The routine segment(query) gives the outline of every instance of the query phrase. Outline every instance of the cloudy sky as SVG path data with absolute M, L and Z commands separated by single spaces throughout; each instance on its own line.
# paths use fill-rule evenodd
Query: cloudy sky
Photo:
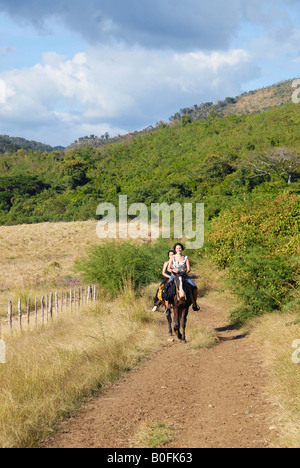
M 0 133 L 32 139 L 55 145 L 68 145 L 79 137 L 92 134 L 101 135 L 108 131 L 111 136 L 142 128 L 168 118 L 181 108 L 240 94 L 245 91 L 273 84 L 279 81 L 300 76 L 300 0 L 64 0 L 0 0 Z

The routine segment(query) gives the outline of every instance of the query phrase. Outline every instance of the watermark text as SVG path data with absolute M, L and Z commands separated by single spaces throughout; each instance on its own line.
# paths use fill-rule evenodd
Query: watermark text
M 292 83 L 292 87 L 295 88 L 296 88 L 292 95 L 292 101 L 296 104 L 300 103 L 300 79 L 295 79 Z
M 297 349 L 293 352 L 292 357 L 292 362 L 295 364 L 300 364 L 300 339 L 298 339 L 294 341 L 292 345 L 292 348 Z
M 97 225 L 97 234 L 100 239 L 128 239 L 148 238 L 157 239 L 160 237 L 167 239 L 172 238 L 180 239 L 184 237 L 187 239 L 186 246 L 187 249 L 201 249 L 204 244 L 204 204 L 200 203 L 186 203 L 182 204 L 178 203 L 169 204 L 165 203 L 160 204 L 152 202 L 150 210 L 144 203 L 134 203 L 128 206 L 128 197 L 125 195 L 119 195 L 119 206 L 117 207 L 110 203 L 103 203 L 98 206 L 96 213 L 101 218 Z
M 5 364 L 6 362 L 6 345 L 4 341 L 2 340 L 0 340 L 0 364 Z

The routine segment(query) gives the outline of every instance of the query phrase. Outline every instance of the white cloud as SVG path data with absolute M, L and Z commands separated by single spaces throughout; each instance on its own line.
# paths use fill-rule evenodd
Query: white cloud
M 6 85 L 5 81 L 1 80 L 0 81 L 0 104 L 5 104 L 6 102 Z
M 2 103 L 0 107 L 0 124 L 11 129 L 23 128 L 31 131 L 32 138 L 38 138 L 48 142 L 51 134 L 57 138 L 51 144 L 68 144 L 74 139 L 90 132 L 98 134 L 107 131 L 112 134 L 121 133 L 154 124 L 162 118 L 167 118 L 182 107 L 239 93 L 241 83 L 256 77 L 258 72 L 252 62 L 252 58 L 245 50 L 230 50 L 226 52 L 196 53 L 178 53 L 167 51 L 151 51 L 140 48 L 101 47 L 97 49 L 92 47 L 86 52 L 76 54 L 71 61 L 55 53 L 46 53 L 43 57 L 43 62 L 32 67 L 0 73 L 0 99 Z M 42 134 L 46 127 L 48 133 Z

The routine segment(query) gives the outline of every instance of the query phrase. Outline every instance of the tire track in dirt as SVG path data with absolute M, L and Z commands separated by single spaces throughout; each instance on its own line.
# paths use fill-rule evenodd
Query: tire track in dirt
M 165 447 L 172 448 L 264 448 L 270 447 L 272 435 L 270 430 L 271 406 L 268 401 L 266 391 L 268 375 L 263 367 L 261 350 L 256 349 L 249 338 L 228 326 L 221 307 L 209 302 L 209 297 L 199 301 L 201 306 L 201 311 L 198 316 L 201 325 L 215 327 L 221 342 L 211 349 L 190 350 L 188 346 L 177 341 L 167 342 L 167 326 L 164 317 L 162 320 L 165 343 L 162 348 L 98 397 L 88 401 L 84 408 L 64 424 L 60 433 L 48 443 L 47 448 L 134 448 L 135 436 L 144 422 L 165 423 L 175 429 L 176 435 L 173 441 Z

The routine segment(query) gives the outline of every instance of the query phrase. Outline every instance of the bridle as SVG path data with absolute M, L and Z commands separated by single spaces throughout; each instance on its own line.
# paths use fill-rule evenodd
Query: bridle
M 187 297 L 183 287 L 183 278 L 186 274 L 185 270 L 181 272 L 179 272 L 175 277 L 175 282 L 177 299 L 179 303 L 187 300 Z M 179 285 L 178 283 L 179 281 Z

